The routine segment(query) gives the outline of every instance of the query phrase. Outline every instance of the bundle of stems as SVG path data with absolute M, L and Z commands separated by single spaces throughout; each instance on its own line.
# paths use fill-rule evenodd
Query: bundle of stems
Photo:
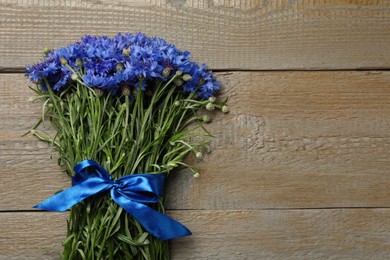
M 76 164 L 86 159 L 98 162 L 116 179 L 125 175 L 143 173 L 168 174 L 177 169 L 186 168 L 197 174 L 196 168 L 183 161 L 188 154 L 198 154 L 208 149 L 207 145 L 210 135 L 203 126 L 203 118 L 198 112 L 209 104 L 210 100 L 197 100 L 195 94 L 178 91 L 174 84 L 177 74 L 168 81 L 155 80 L 152 91 L 142 91 L 142 80 L 138 88 L 122 85 L 121 96 L 102 93 L 99 89 L 88 87 L 80 80 L 73 81 L 58 92 L 54 92 L 46 80 L 47 91 L 39 87 L 33 89 L 44 102 L 42 116 L 32 132 L 36 137 L 49 143 L 59 152 L 58 161 L 70 177 L 74 175 L 73 168 Z M 145 231 L 137 221 L 114 202 L 107 193 L 103 192 L 85 200 L 72 207 L 67 225 L 67 237 L 63 243 L 64 249 L 60 259 L 169 259 L 168 241 L 161 241 Z M 45 120 L 49 120 L 55 131 L 55 137 L 35 129 Z M 164 198 L 156 205 L 149 205 L 164 214 Z

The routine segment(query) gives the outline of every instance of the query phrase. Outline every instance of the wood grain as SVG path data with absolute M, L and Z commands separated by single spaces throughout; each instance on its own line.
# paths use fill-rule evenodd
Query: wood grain
M 390 68 L 390 1 L 371 0 L 367 1 L 350 0 L 328 1 L 272 1 L 260 0 L 256 1 L 234 0 L 141 0 L 133 1 L 115 0 L 85 1 L 69 0 L 65 1 L 35 0 L 0 0 L 0 71 L 6 71 L 12 68 L 20 68 L 37 61 L 42 57 L 41 51 L 43 47 L 60 47 L 80 39 L 84 34 L 107 35 L 111 36 L 119 32 L 136 32 L 141 31 L 149 35 L 158 35 L 176 44 L 182 49 L 189 49 L 193 54 L 196 61 L 207 63 L 213 69 L 277 70 L 292 69 L 345 69 L 368 68 Z
M 169 209 L 247 209 L 288 208 L 369 207 L 388 207 L 390 194 L 390 157 L 390 72 L 371 72 L 241 72 L 217 74 L 225 90 L 222 95 L 229 97 L 230 114 L 213 113 L 214 121 L 207 126 L 216 137 L 211 144 L 213 151 L 197 164 L 201 172 L 201 178 L 194 178 L 188 173 L 174 175 L 168 188 Z M 0 190 L 0 211 L 17 210 L 27 210 L 60 189 L 69 185 L 69 181 L 56 165 L 55 154 L 49 146 L 30 137 L 20 137 L 33 125 L 41 110 L 39 103 L 27 103 L 28 97 L 33 94 L 26 86 L 27 80 L 20 74 L 0 74 L 0 171 L 1 175 Z
M 26 213 L 21 212 L 5 213 L 3 211 L 0 215 L 0 259 L 8 260 L 25 259 L 59 259 L 59 255 L 63 241 L 66 235 L 66 213 L 46 213 L 42 212 Z
M 213 143 L 214 151 L 199 164 L 202 174 L 200 179 L 192 180 L 187 178 L 181 185 L 177 183 L 174 187 L 183 187 L 189 191 L 175 192 L 184 196 L 172 196 L 177 208 L 195 207 L 207 209 L 267 208 L 368 207 L 388 207 L 390 177 L 389 173 L 390 139 L 390 74 L 386 72 L 307 72 L 301 73 L 291 72 L 251 73 L 220 73 L 231 108 L 231 113 L 226 116 L 218 116 L 209 127 L 211 132 L 216 136 Z
M 57 165 L 56 153 L 50 146 L 43 142 L 39 141 L 31 135 L 22 136 L 30 130 L 40 116 L 42 103 L 34 103 L 28 102 L 28 99 L 35 94 L 27 87 L 28 83 L 22 74 L 0 74 L 0 80 L 0 174 L 1 178 L 0 187 L 0 193 L 2 197 L 0 204 L 0 210 L 29 210 L 41 200 L 70 185 L 70 181 Z
M 182 222 L 192 230 L 193 236 L 172 240 L 171 245 L 171 259 L 265 259 L 327 259 L 331 258 L 344 259 L 387 259 L 390 255 L 390 209 L 339 209 L 333 210 L 315 209 L 313 210 L 270 210 L 210 211 L 200 210 L 167 212 L 173 217 Z M 46 213 L 42 212 L 24 213 L 0 213 L 0 259 L 58 259 L 58 255 L 61 249 L 61 242 L 64 238 L 66 223 L 66 213 Z

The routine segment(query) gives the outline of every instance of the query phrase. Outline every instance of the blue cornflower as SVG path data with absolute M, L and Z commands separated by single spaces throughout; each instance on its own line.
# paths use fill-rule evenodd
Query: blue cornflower
M 128 48 L 132 43 L 131 39 L 132 37 L 132 35 L 127 33 L 125 34 L 118 33 L 113 39 L 113 42 L 117 50 L 115 51 L 120 52 L 124 49 Z
M 31 81 L 35 83 L 39 83 L 43 78 L 47 78 L 49 75 L 53 75 L 57 73 L 59 70 L 58 65 L 53 59 L 49 59 L 39 63 L 38 63 L 32 66 L 27 65 L 26 67 L 27 71 L 26 76 L 29 76 Z
M 201 79 L 205 82 L 200 87 L 199 95 L 204 98 L 208 98 L 214 95 L 214 93 L 218 91 L 220 88 L 220 83 L 213 77 L 212 72 L 208 70 L 206 65 L 202 64 L 200 67 Z
M 199 96 L 203 97 L 203 98 L 207 99 L 210 97 L 214 96 L 216 91 L 220 90 L 220 82 L 215 79 L 211 79 L 213 80 L 206 81 L 206 83 L 201 86 L 200 87 Z
M 100 75 L 107 74 L 111 74 L 115 73 L 118 62 L 112 59 L 104 60 L 100 58 L 90 58 L 92 59 L 87 59 L 84 63 L 85 68 L 88 72 L 92 72 L 96 74 L 102 74 Z
M 96 75 L 91 72 L 87 72 L 82 78 L 84 83 L 88 86 L 93 87 L 94 87 L 112 92 L 112 93 L 116 93 L 118 91 L 119 87 L 118 82 L 115 76 L 101 75 Z
M 200 70 L 198 65 L 194 62 L 190 62 L 190 70 L 186 71 L 187 74 L 191 75 L 192 78 L 182 86 L 183 90 L 186 92 L 196 92 L 198 86 L 201 79 L 201 77 L 202 71 Z
M 66 72 L 61 72 L 57 74 L 56 73 L 55 77 L 49 78 L 49 80 L 48 82 L 50 86 L 52 86 L 53 90 L 57 91 L 61 89 L 64 85 L 65 86 L 70 77 L 71 77 L 71 73 L 70 72 L 64 73 Z

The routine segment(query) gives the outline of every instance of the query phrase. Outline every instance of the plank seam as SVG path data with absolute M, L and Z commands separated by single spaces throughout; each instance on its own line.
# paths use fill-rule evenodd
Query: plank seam
M 260 70 L 252 69 L 254 70 L 248 69 L 210 69 L 214 72 L 224 73 L 235 72 L 347 72 L 352 71 L 350 72 L 356 71 L 360 72 L 381 71 L 390 71 L 390 67 L 388 68 L 367 68 L 345 69 L 278 69 Z M 0 68 L 0 74 L 23 74 L 27 72 L 24 68 Z
M 225 212 L 234 211 L 284 211 L 303 210 L 301 211 L 310 210 L 364 210 L 379 210 L 386 209 L 386 210 L 390 209 L 390 207 L 326 207 L 304 208 L 295 208 L 291 207 L 293 208 L 262 208 L 256 209 L 252 208 L 234 209 L 166 209 L 166 211 L 174 212 L 185 211 L 221 211 Z M 44 212 L 46 213 L 49 211 L 31 210 L 0 210 L 0 214 L 3 213 L 40 213 Z M 61 212 L 51 212 L 54 213 L 63 213 Z M 68 212 L 70 211 L 66 211 L 64 212 Z

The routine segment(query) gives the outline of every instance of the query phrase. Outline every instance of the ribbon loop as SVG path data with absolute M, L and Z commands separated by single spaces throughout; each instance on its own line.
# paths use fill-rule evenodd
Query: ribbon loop
M 81 162 L 74 167 L 75 174 L 72 178 L 72 184 L 73 186 L 51 197 L 34 207 L 35 208 L 52 211 L 64 211 L 70 208 L 79 202 L 91 196 L 110 189 L 111 198 L 127 212 L 131 215 L 150 233 L 161 240 L 165 240 L 191 235 L 191 232 L 184 226 L 175 220 L 145 205 L 145 203 L 157 203 L 160 197 L 163 193 L 163 188 L 165 179 L 165 175 L 161 174 L 135 174 L 125 176 L 113 181 L 109 173 L 100 165 L 94 161 L 90 160 L 86 160 Z

